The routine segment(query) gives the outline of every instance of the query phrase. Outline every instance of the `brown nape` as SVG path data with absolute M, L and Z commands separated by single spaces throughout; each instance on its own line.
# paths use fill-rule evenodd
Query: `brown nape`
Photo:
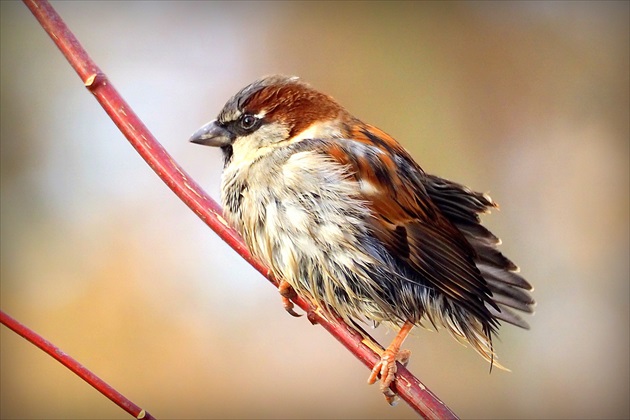
M 246 112 L 256 113 L 266 110 L 265 119 L 270 121 L 281 120 L 291 128 L 290 136 L 296 135 L 317 121 L 334 120 L 341 114 L 346 112 L 333 98 L 319 92 L 300 82 L 268 86 L 253 94 L 244 106 Z

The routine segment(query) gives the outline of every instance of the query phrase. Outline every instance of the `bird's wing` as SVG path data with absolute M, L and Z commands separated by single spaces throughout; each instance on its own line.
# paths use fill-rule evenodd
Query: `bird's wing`
M 476 316 L 485 325 L 492 329 L 497 325 L 487 306 L 497 309 L 488 285 L 475 264 L 475 251 L 460 231 L 447 219 L 433 202 L 424 187 L 422 179 L 427 176 L 404 149 L 391 137 L 375 127 L 364 125 L 353 130 L 349 139 L 336 140 L 327 144 L 325 151 L 334 160 L 350 168 L 349 172 L 359 184 L 362 198 L 373 213 L 368 220 L 374 234 L 385 246 L 395 261 L 412 269 L 418 275 L 410 281 L 421 281 Z

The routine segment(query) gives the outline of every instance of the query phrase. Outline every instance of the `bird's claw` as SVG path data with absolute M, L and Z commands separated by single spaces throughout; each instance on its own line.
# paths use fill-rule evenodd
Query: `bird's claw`
M 298 296 L 293 287 L 289 283 L 285 281 L 281 281 L 278 288 L 279 292 L 282 297 L 282 300 L 284 308 L 289 314 L 295 317 L 301 317 L 302 315 L 294 311 L 294 303 L 290 300 Z
M 394 381 L 396 376 L 397 368 L 396 361 L 400 362 L 405 367 L 410 359 L 411 351 L 404 349 L 397 352 L 392 351 L 394 350 L 386 349 L 383 354 L 380 361 L 375 365 L 368 379 L 368 384 L 374 384 L 380 376 L 380 383 L 379 387 L 385 398 L 390 405 L 395 405 L 397 402 L 397 397 L 393 390 L 389 387 Z
M 300 317 L 303 315 L 296 312 L 295 312 L 293 303 L 289 298 L 283 297 L 282 298 L 284 308 L 291 316 L 296 317 Z

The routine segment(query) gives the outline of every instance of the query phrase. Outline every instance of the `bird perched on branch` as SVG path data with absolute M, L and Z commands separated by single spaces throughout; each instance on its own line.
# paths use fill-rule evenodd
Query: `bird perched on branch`
M 226 220 L 241 234 L 251 253 L 264 262 L 281 282 L 280 289 L 286 309 L 294 314 L 289 298 L 294 291 L 329 313 L 335 313 L 351 324 L 367 320 L 388 325 L 399 332 L 371 373 L 368 382 L 373 384 L 380 377 L 381 388 L 390 404 L 395 397 L 389 387 L 395 377 L 396 361 L 408 358 L 408 353 L 400 347 L 413 326 L 430 325 L 447 329 L 456 339 L 468 343 L 490 363 L 495 363 L 492 339 L 502 321 L 524 328 L 529 326 L 515 311 L 533 312 L 532 286 L 517 272 L 517 266 L 496 249 L 500 240 L 482 225 L 478 215 L 498 206 L 488 195 L 475 192 L 460 184 L 426 173 L 396 140 L 381 130 L 356 118 L 329 96 L 314 89 L 296 77 L 270 76 L 256 81 L 241 90 L 227 102 L 217 119 L 200 128 L 191 138 L 191 142 L 221 148 L 224 158 L 221 193 Z

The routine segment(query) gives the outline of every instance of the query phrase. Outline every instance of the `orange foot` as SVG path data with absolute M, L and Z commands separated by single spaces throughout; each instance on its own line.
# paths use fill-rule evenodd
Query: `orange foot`
M 299 317 L 302 316 L 294 311 L 294 305 L 291 299 L 296 297 L 297 295 L 295 291 L 291 285 L 287 282 L 283 280 L 280 283 L 278 288 L 279 292 L 282 297 L 283 306 L 287 312 L 291 315 L 295 317 Z
M 388 403 L 393 406 L 396 402 L 396 395 L 390 388 L 390 386 L 395 379 L 397 368 L 396 361 L 400 362 L 404 366 L 406 366 L 409 360 L 411 353 L 408 349 L 402 349 L 396 352 L 389 347 L 383 354 L 380 361 L 375 365 L 368 379 L 368 384 L 374 384 L 379 376 L 380 378 L 380 389 Z
M 405 367 L 408 362 L 411 352 L 400 348 L 406 337 L 414 326 L 413 322 L 406 321 L 403 325 L 390 345 L 383 353 L 380 361 L 374 367 L 368 379 L 368 384 L 374 384 L 379 376 L 380 378 L 380 391 L 384 394 L 385 398 L 390 405 L 394 405 L 396 401 L 396 395 L 390 386 L 395 379 L 397 368 L 396 362 L 400 361 Z

